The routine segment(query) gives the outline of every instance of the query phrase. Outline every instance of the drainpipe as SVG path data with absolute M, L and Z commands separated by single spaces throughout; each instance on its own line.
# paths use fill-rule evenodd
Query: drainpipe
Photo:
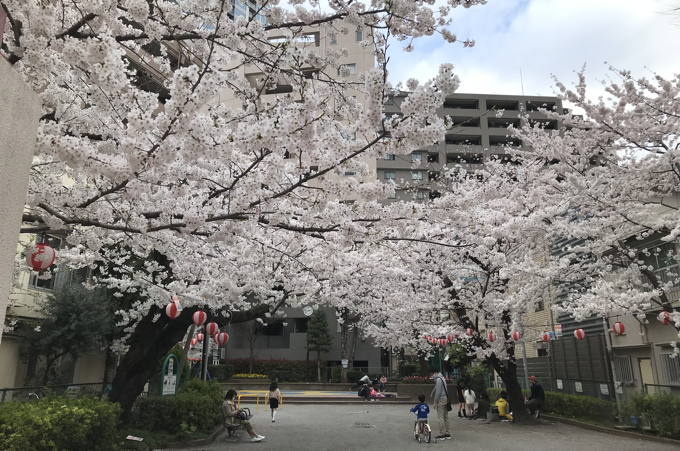
M 608 373 L 609 379 L 614 390 L 615 400 L 617 408 L 617 412 L 621 411 L 622 400 L 618 391 L 617 382 L 615 379 L 615 370 L 613 362 L 613 350 L 611 337 L 609 331 L 609 324 L 607 318 L 603 317 L 602 322 L 604 331 L 606 350 L 605 355 L 607 362 Z

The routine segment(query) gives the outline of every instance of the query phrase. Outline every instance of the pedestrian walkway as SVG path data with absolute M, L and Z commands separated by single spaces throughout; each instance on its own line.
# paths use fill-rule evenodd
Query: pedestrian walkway
M 288 405 L 277 414 L 276 423 L 271 422 L 268 411 L 256 413 L 252 421 L 258 433 L 266 436 L 266 441 L 255 444 L 249 442 L 244 432 L 238 440 L 227 440 L 223 435 L 211 445 L 185 449 L 190 450 L 228 450 L 289 451 L 343 451 L 352 450 L 381 451 L 422 450 L 426 448 L 441 450 L 470 451 L 524 451 L 528 450 L 559 451 L 585 450 L 592 451 L 637 451 L 641 450 L 668 451 L 679 449 L 674 445 L 636 439 L 598 432 L 558 423 L 525 426 L 502 423 L 485 424 L 478 420 L 451 418 L 453 439 L 430 444 L 417 444 L 411 436 L 415 416 L 409 412 L 409 406 L 384 403 L 368 403 L 361 405 Z M 436 415 L 431 415 L 430 422 L 436 426 Z

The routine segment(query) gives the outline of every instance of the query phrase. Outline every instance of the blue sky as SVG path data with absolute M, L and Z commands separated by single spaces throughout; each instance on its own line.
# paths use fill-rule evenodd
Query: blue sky
M 601 82 L 607 78 L 609 65 L 632 71 L 635 76 L 649 76 L 655 73 L 667 76 L 680 72 L 680 13 L 673 15 L 668 12 L 674 7 L 680 7 L 680 0 L 489 0 L 487 5 L 468 9 L 458 8 L 453 14 L 454 22 L 450 28 L 461 40 L 468 38 L 476 40 L 476 47 L 464 48 L 458 44 L 449 44 L 437 36 L 417 39 L 414 52 L 393 51 L 390 77 L 392 81 L 404 81 L 412 77 L 425 80 L 433 76 L 441 63 L 453 63 L 461 80 L 460 92 L 518 94 L 522 93 L 521 70 L 525 95 L 550 95 L 554 93 L 552 74 L 570 86 L 577 79 L 575 74 L 585 63 L 593 97 L 602 93 Z M 401 43 L 393 42 L 395 50 Z

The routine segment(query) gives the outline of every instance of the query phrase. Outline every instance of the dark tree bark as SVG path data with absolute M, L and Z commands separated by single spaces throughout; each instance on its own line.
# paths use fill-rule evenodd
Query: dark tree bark
M 113 402 L 119 403 L 122 409 L 122 420 L 127 422 L 130 418 L 130 414 L 135 401 L 142 392 L 146 383 L 158 367 L 160 360 L 168 353 L 171 348 L 181 341 L 189 327 L 193 324 L 191 315 L 200 308 L 196 307 L 185 308 L 178 317 L 172 320 L 167 317 L 161 308 L 154 306 L 138 324 L 128 342 L 130 347 L 117 368 L 109 398 Z M 231 317 L 231 324 L 252 320 L 262 315 L 270 309 L 264 305 L 259 305 L 247 311 L 241 312 L 234 312 Z M 157 314 L 161 314 L 160 318 L 154 324 L 153 317 Z

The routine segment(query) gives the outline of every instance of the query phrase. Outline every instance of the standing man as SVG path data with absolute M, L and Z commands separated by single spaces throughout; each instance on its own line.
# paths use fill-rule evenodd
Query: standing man
M 445 379 L 440 372 L 434 372 L 432 376 L 435 382 L 435 386 L 431 394 L 433 400 L 433 404 L 436 408 L 439 421 L 439 430 L 440 434 L 434 438 L 441 440 L 451 439 L 451 435 L 449 431 L 448 416 L 448 410 L 450 406 L 448 392 Z
M 535 415 L 537 419 L 539 415 L 545 401 L 545 395 L 544 391 L 542 387 L 537 381 L 536 376 L 531 375 L 529 379 L 531 383 L 529 400 L 527 402 L 527 406 L 531 415 Z

